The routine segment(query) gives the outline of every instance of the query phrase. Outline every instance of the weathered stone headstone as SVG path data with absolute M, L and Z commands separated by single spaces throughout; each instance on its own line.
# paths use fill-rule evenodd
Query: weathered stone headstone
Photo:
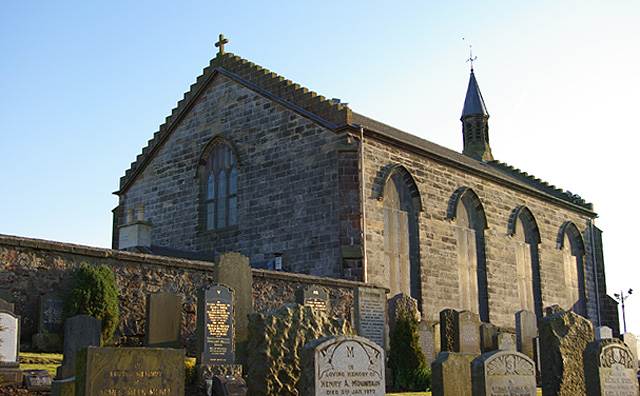
M 147 395 L 184 396 L 184 382 L 185 378 L 184 359 L 185 354 L 183 349 L 159 348 L 110 348 L 88 347 L 78 352 L 78 363 L 76 375 L 76 396 L 114 395 Z
M 437 356 L 441 350 L 441 339 L 440 324 L 441 323 L 437 322 L 433 325 L 434 343 L 434 361 Z
M 584 373 L 586 384 L 586 396 L 592 396 L 618 395 L 639 396 L 639 391 L 637 373 L 637 365 L 629 349 L 619 340 L 610 338 L 598 340 L 588 344 L 583 354 L 584 362 Z
M 514 395 L 521 396 L 536 396 L 536 373 L 533 361 L 525 355 L 515 351 L 506 351 L 499 350 L 482 354 L 471 362 L 472 388 L 472 392 L 473 396 L 510 396 Z
M 418 304 L 417 300 L 403 293 L 400 293 L 388 300 L 387 305 L 389 334 L 392 335 L 394 330 L 395 324 L 398 317 L 399 313 L 403 311 L 409 313 L 418 323 L 420 320 L 420 313 L 418 310 Z
M 494 335 L 498 334 L 498 327 L 490 323 L 484 323 L 480 325 L 480 340 L 481 352 L 484 353 L 497 349 L 494 345 Z
M 179 348 L 181 345 L 180 340 L 180 336 L 182 312 L 182 297 L 168 292 L 161 292 L 147 295 L 145 346 L 150 347 L 166 347 Z
M 572 312 L 559 312 L 540 319 L 539 324 L 541 375 L 543 395 L 572 396 L 585 394 L 585 383 L 583 367 L 583 352 L 587 344 L 595 339 L 593 325 L 583 317 Z
M 446 351 L 442 351 L 438 355 L 437 359 L 432 363 L 432 379 L 431 383 L 433 396 L 472 396 L 471 363 L 479 355 L 475 353 L 459 353 Z
M 533 360 L 535 355 L 534 346 L 534 338 L 538 336 L 537 318 L 535 313 L 531 311 L 521 310 L 515 314 L 516 324 L 516 330 L 517 350 Z
M 14 304 L 7 301 L 1 298 L 0 299 L 0 311 L 2 311 L 14 313 Z
M 366 287 L 356 287 L 354 290 L 354 315 L 355 329 L 358 335 L 367 338 L 376 343 L 385 349 L 387 344 L 387 331 L 386 327 L 387 317 L 387 300 L 385 291 L 382 289 Z
M 296 292 L 296 302 L 302 305 L 307 306 L 314 310 L 323 312 L 329 315 L 330 309 L 329 295 L 326 289 L 322 287 L 314 285 L 308 285 L 298 289 Z
M 100 346 L 101 324 L 100 320 L 88 315 L 78 315 L 65 320 L 65 326 L 63 350 L 63 358 L 62 365 L 57 368 L 56 379 L 64 379 L 76 376 L 75 375 L 76 359 L 76 355 L 78 351 L 89 346 Z
M 419 322 L 417 331 L 419 338 L 419 343 L 426 358 L 429 364 L 435 360 L 437 355 L 436 350 L 436 343 L 435 330 L 433 325 L 426 321 Z
M 498 333 L 493 335 L 493 350 L 510 351 L 517 351 L 515 337 L 512 333 Z
M 19 368 L 19 342 L 20 336 L 19 317 L 10 312 L 0 312 L 0 328 L 3 328 L 0 332 L 0 383 L 20 383 L 22 380 L 22 372 Z
M 383 349 L 378 345 L 363 337 L 341 335 L 316 340 L 306 345 L 301 353 L 301 366 L 303 378 L 302 383 L 302 395 L 308 396 L 333 395 L 364 395 L 385 396 L 385 354 Z
M 545 308 L 544 313 L 545 311 L 545 316 L 549 316 L 554 314 L 556 313 L 565 312 L 565 310 L 560 306 L 556 304 L 555 304 Z
M 628 346 L 634 358 L 637 366 L 638 362 L 638 352 L 637 348 L 638 342 L 636 336 L 632 333 L 625 333 L 620 335 L 620 339 Z
M 50 352 L 59 351 L 62 346 L 62 337 L 63 307 L 64 299 L 60 294 L 54 293 L 49 293 L 40 296 L 38 318 L 38 333 L 34 334 L 32 338 L 32 345 L 35 350 Z
M 300 348 L 310 342 L 331 335 L 351 334 L 352 330 L 348 322 L 342 319 L 331 319 L 322 312 L 317 312 L 298 304 L 288 304 L 276 310 L 265 314 L 254 313 L 250 315 L 249 358 L 246 367 L 247 383 L 252 395 L 287 395 L 296 394 L 301 377 L 301 371 Z
M 43 391 L 50 391 L 52 383 L 52 378 L 50 374 L 45 370 L 23 370 L 23 384 L 26 389 L 30 392 Z
M 611 328 L 607 326 L 599 326 L 595 328 L 595 339 L 597 340 L 608 339 L 613 338 L 613 334 Z
M 234 323 L 236 363 L 242 364 L 246 362 L 246 348 L 248 337 L 248 322 L 247 315 L 253 312 L 253 281 L 249 258 L 241 254 L 232 252 L 219 255 L 215 257 L 214 282 L 225 285 L 234 291 Z
M 440 312 L 440 318 L 441 352 L 454 352 L 459 351 L 459 339 L 456 335 L 459 333 L 458 328 L 457 311 L 450 309 L 445 309 Z
M 481 353 L 480 344 L 480 320 L 479 315 L 470 311 L 463 311 L 458 312 L 459 346 L 459 352 L 470 353 Z
M 197 330 L 197 364 L 235 364 L 234 325 L 234 290 L 222 285 L 215 285 L 198 290 Z

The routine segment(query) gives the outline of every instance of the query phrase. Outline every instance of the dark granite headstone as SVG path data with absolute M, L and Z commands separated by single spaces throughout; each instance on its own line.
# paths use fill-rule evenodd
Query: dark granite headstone
M 535 355 L 534 348 L 534 338 L 538 336 L 537 318 L 534 312 L 525 310 L 521 310 L 515 314 L 516 324 L 516 332 L 517 350 L 533 360 Z
M 505 351 L 497 350 L 480 355 L 471 362 L 472 392 L 473 396 L 536 396 L 536 373 L 533 361 L 525 355 L 515 351 Z
M 481 353 L 480 344 L 480 320 L 479 315 L 470 311 L 463 311 L 458 312 L 459 346 L 459 352 L 470 353 Z
M 234 334 L 234 291 L 227 287 L 222 285 L 215 285 L 198 290 L 197 335 L 197 364 L 233 364 L 235 355 Z
M 458 323 L 457 316 L 458 312 L 453 309 L 445 309 L 440 312 L 440 317 L 441 351 L 454 352 L 459 351 L 459 338 L 457 337 L 458 331 Z
M 64 379 L 76 376 L 75 375 L 76 359 L 76 355 L 78 351 L 89 346 L 100 346 L 101 328 L 101 321 L 89 315 L 78 315 L 65 320 L 65 326 L 63 350 L 63 359 L 62 364 L 57 370 L 56 379 Z
M 247 393 L 247 386 L 245 381 L 242 377 L 228 376 L 214 376 L 212 382 L 212 394 L 218 396 L 245 396 Z
M 168 292 L 161 292 L 147 295 L 147 302 L 146 309 L 147 313 L 146 320 L 145 346 L 152 347 L 167 347 L 178 348 L 181 346 L 180 341 L 180 335 L 182 311 L 182 297 Z
M 471 362 L 480 355 L 473 353 L 461 353 L 444 351 L 439 353 L 437 358 L 432 364 L 432 379 L 431 383 L 433 396 L 472 396 L 471 373 Z
M 184 362 L 185 353 L 183 349 L 159 348 L 110 348 L 88 347 L 78 352 L 76 376 L 76 396 L 114 395 L 147 395 L 184 396 L 185 367 Z
M 60 295 L 56 293 L 49 293 L 40 296 L 40 298 L 38 332 L 41 333 L 57 334 L 61 333 L 63 318 L 63 310 L 64 298 Z
M 480 325 L 480 328 L 481 352 L 484 353 L 492 351 L 498 348 L 494 347 L 494 337 L 498 332 L 498 327 L 490 323 L 484 323 Z
M 637 363 L 626 345 L 617 339 L 601 339 L 588 344 L 583 354 L 584 362 L 584 373 L 586 384 L 586 396 L 592 396 L 619 395 L 639 396 L 639 391 L 637 373 Z
M 585 382 L 583 366 L 583 352 L 587 344 L 595 339 L 593 325 L 586 319 L 572 312 L 559 312 L 540 319 L 539 324 L 541 376 L 543 395 L 570 396 L 581 395 L 585 394 Z
M 2 311 L 14 313 L 14 304 L 7 301 L 1 298 L 0 299 L 0 311 Z
M 328 292 L 325 288 L 313 285 L 308 285 L 298 289 L 296 292 L 296 302 L 302 305 L 310 307 L 311 309 L 329 314 L 330 312 L 330 305 Z
M 26 389 L 30 392 L 43 391 L 50 391 L 52 383 L 52 378 L 50 374 L 45 370 L 23 370 L 23 384 Z

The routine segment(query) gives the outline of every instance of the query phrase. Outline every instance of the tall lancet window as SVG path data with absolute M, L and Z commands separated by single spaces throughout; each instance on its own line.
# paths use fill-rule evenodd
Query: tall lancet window
M 453 221 L 456 230 L 459 285 L 459 308 L 479 313 L 482 321 L 489 322 L 488 294 L 486 268 L 484 231 L 487 227 L 486 218 L 482 204 L 474 191 L 467 187 L 457 189 L 451 198 L 449 205 L 447 218 Z
M 205 180 L 203 205 L 204 207 L 204 230 L 215 230 L 237 225 L 237 205 L 238 185 L 237 162 L 233 151 L 227 143 L 220 139 L 215 140 L 205 161 L 205 172 L 206 176 Z
M 513 307 L 514 312 L 520 310 L 527 310 L 535 312 L 538 317 L 542 317 L 542 305 L 539 264 L 539 249 L 540 239 L 539 230 L 535 219 L 529 209 L 523 206 L 519 206 L 512 213 L 509 220 L 509 233 L 513 238 L 515 251 L 516 267 L 517 288 L 519 299 L 519 306 Z
M 419 281 L 418 213 L 421 209 L 419 193 L 413 179 L 405 168 L 401 166 L 395 166 L 390 173 L 385 182 L 383 194 L 384 229 L 384 245 L 385 263 L 384 272 L 385 286 L 389 288 L 391 297 L 402 292 L 421 301 Z
M 587 313 L 586 308 L 586 289 L 584 263 L 584 258 L 585 252 L 583 239 L 578 229 L 574 223 L 570 222 L 565 222 L 561 228 L 558 237 L 558 248 L 562 250 L 566 297 L 566 308 L 578 314 L 586 317 Z

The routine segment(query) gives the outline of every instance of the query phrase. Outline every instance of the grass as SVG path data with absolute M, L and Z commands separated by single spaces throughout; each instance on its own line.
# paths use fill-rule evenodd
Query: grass
M 62 363 L 63 354 L 45 353 L 35 353 L 21 352 L 19 358 L 21 370 L 30 370 L 32 369 L 45 370 L 53 376 L 55 377 L 57 369 Z

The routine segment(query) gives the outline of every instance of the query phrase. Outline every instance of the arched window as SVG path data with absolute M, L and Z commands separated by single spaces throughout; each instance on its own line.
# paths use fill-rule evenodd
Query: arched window
M 575 313 L 587 317 L 586 304 L 586 289 L 584 265 L 584 258 L 585 252 L 583 239 L 576 225 L 571 222 L 565 222 L 561 227 L 558 237 L 558 248 L 562 249 L 566 296 L 566 307 Z
M 509 220 L 508 230 L 508 234 L 513 237 L 515 247 L 516 269 L 517 282 L 519 301 L 520 305 L 513 310 L 526 310 L 535 312 L 538 317 L 542 317 L 542 305 L 540 275 L 539 264 L 539 251 L 540 237 L 537 223 L 530 210 L 524 206 L 519 206 L 512 213 Z
M 230 146 L 220 139 L 214 143 L 210 153 L 205 159 L 206 184 L 204 198 L 204 226 L 205 230 L 215 230 L 237 225 L 237 196 L 238 192 L 237 179 L 237 162 L 233 151 Z
M 419 283 L 419 258 L 418 213 L 421 209 L 419 193 L 412 177 L 404 167 L 398 165 L 392 169 L 385 182 L 382 200 L 384 215 L 384 243 L 385 265 L 383 272 L 385 281 L 385 286 L 389 288 L 391 297 L 402 292 L 411 296 L 421 302 Z
M 459 287 L 459 308 L 479 313 L 481 320 L 489 323 L 488 291 L 487 282 L 484 232 L 487 227 L 486 218 L 482 204 L 474 191 L 467 187 L 460 187 L 452 196 L 449 203 L 447 218 L 453 221 L 456 230 L 457 240 Z

